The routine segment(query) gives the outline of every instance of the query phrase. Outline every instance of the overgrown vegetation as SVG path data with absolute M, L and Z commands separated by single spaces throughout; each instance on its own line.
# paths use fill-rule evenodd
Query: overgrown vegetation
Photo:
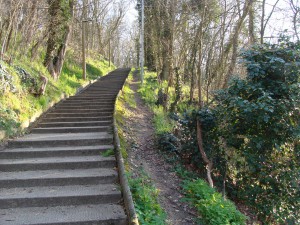
M 82 80 L 82 71 L 79 62 L 76 61 L 75 52 L 69 51 L 59 80 L 55 81 L 50 75 L 45 67 L 43 66 L 41 58 L 31 61 L 26 57 L 19 57 L 11 66 L 3 62 L 0 62 L 1 68 L 0 75 L 3 81 L 1 87 L 0 103 L 1 107 L 0 112 L 0 130 L 6 134 L 1 137 L 10 137 L 15 135 L 22 131 L 24 127 L 28 126 L 28 122 L 38 116 L 55 102 L 59 101 L 63 94 L 67 96 L 74 95 L 79 87 L 98 77 L 99 77 L 114 69 L 114 66 L 108 67 L 108 63 L 95 54 L 91 54 L 88 63 L 92 69 L 87 70 L 88 73 L 87 80 Z M 48 78 L 48 83 L 44 95 L 37 95 L 36 91 L 41 85 L 40 78 L 40 74 Z M 42 57 L 43 52 L 40 53 Z
M 114 150 L 113 149 L 109 149 L 101 153 L 101 156 L 106 157 L 114 156 L 115 154 Z
M 144 82 L 139 91 L 142 97 L 152 110 L 154 114 L 154 118 L 153 119 L 159 145 L 162 150 L 168 153 L 173 153 L 175 157 L 171 161 L 177 164 L 174 169 L 180 175 L 183 180 L 183 191 L 188 201 L 197 208 L 201 217 L 200 223 L 216 225 L 229 224 L 245 224 L 246 217 L 237 210 L 232 202 L 228 200 L 224 200 L 221 194 L 210 188 L 206 182 L 200 179 L 191 179 L 193 176 L 188 172 L 182 166 L 178 165 L 179 156 L 191 158 L 188 152 L 188 148 L 180 148 L 179 139 L 173 133 L 174 130 L 179 128 L 174 119 L 179 117 L 174 114 L 169 115 L 164 111 L 162 106 L 157 106 L 157 102 L 159 85 L 153 73 L 146 72 Z M 196 144 L 191 138 L 186 140 L 190 145 L 189 147 L 195 148 Z M 187 153 L 182 154 L 183 149 L 185 149 Z M 183 102 L 181 105 L 187 104 Z M 187 109 L 188 107 L 182 107 Z M 172 157 L 169 154 L 168 157 Z M 197 157 L 198 161 L 199 157 Z
M 209 186 L 206 182 L 200 179 L 195 180 L 188 180 L 183 183 L 183 190 L 186 195 L 186 199 L 194 205 L 200 213 L 201 217 L 200 222 L 201 224 L 214 225 L 239 225 L 246 224 L 246 217 L 240 212 L 236 209 L 235 204 L 228 200 L 225 200 L 221 194 L 214 189 Z
M 247 71 L 247 76 L 243 79 L 237 77 L 231 80 L 228 87 L 215 93 L 210 102 L 200 110 L 195 104 L 193 111 L 189 109 L 182 111 L 178 107 L 173 114 L 163 110 L 164 123 L 172 118 L 176 121 L 176 126 L 162 132 L 158 132 L 161 149 L 169 153 L 173 157 L 197 171 L 199 178 L 206 178 L 207 173 L 203 157 L 198 150 L 197 121 L 201 124 L 203 145 L 207 156 L 211 161 L 213 166 L 212 175 L 215 187 L 225 195 L 240 201 L 254 210 L 260 222 L 264 224 L 300 224 L 300 189 L 299 185 L 300 179 L 300 145 L 299 141 L 300 135 L 300 119 L 299 115 L 300 101 L 299 76 L 300 60 L 299 56 L 300 50 L 300 44 L 291 42 L 286 38 L 282 38 L 278 44 L 266 44 L 253 47 L 242 52 L 243 63 Z M 159 98 L 157 93 L 154 97 L 148 92 L 158 93 L 158 83 L 153 75 L 145 76 L 145 82 L 140 92 L 145 100 L 151 107 L 155 108 L 155 99 Z M 201 208 L 197 207 L 202 215 L 209 212 Z M 151 90 L 149 84 L 156 89 Z M 223 211 L 221 206 L 217 211 Z M 183 97 L 180 102 L 185 102 Z M 211 208 L 206 203 L 206 207 Z M 156 128 L 160 127 L 155 124 Z
M 166 214 L 158 202 L 158 195 L 159 191 L 153 184 L 147 174 L 143 171 L 131 171 L 128 164 L 126 166 L 128 173 L 128 177 L 130 188 L 132 192 L 135 208 L 138 215 L 139 223 L 142 225 L 166 225 Z M 125 131 L 126 127 L 126 119 L 130 118 L 132 114 L 129 108 L 135 108 L 136 104 L 133 90 L 131 90 L 129 83 L 133 80 L 132 71 L 128 78 L 123 87 L 122 92 L 117 100 L 116 107 L 116 112 L 115 116 L 117 121 L 121 147 L 121 151 L 123 158 L 127 159 L 128 155 L 127 150 L 130 146 L 128 145 L 129 141 Z
M 134 201 L 140 224 L 145 225 L 166 225 L 166 214 L 158 202 L 158 196 L 159 190 L 152 184 L 151 180 L 144 172 L 140 172 L 136 177 L 129 175 L 129 183 L 132 193 Z

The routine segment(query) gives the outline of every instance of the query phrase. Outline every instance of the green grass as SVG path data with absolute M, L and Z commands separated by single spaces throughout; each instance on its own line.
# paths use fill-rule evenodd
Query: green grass
M 115 153 L 113 149 L 109 149 L 101 153 L 101 156 L 105 157 L 109 157 L 114 155 Z
M 221 194 L 214 189 L 209 186 L 206 182 L 200 179 L 194 180 L 186 180 L 183 184 L 183 189 L 185 193 L 187 201 L 192 203 L 192 204 L 198 211 L 201 216 L 200 222 L 209 225 L 246 225 L 246 217 L 242 213 L 237 210 L 233 202 L 229 200 L 224 199 Z
M 51 103 L 59 101 L 64 93 L 66 96 L 74 95 L 79 87 L 107 73 L 115 68 L 113 65 L 109 68 L 108 63 L 95 54 L 90 54 L 90 58 L 87 59 L 87 80 L 83 80 L 82 77 L 81 62 L 76 60 L 76 56 L 71 50 L 67 52 L 66 58 L 59 80 L 55 81 L 49 74 L 42 61 L 44 53 L 42 51 L 35 61 L 25 56 L 20 56 L 14 60 L 14 64 L 10 66 L 3 62 L 0 62 L 2 66 L 4 66 L 12 78 L 12 85 L 16 89 L 15 93 L 10 90 L 0 93 L 0 133 L 5 133 L 5 135 L 0 135 L 0 138 L 6 138 L 11 137 L 23 132 L 25 127 L 27 127 L 31 119 L 39 115 L 49 107 Z M 47 77 L 49 81 L 44 95 L 36 97 L 32 94 L 30 85 L 23 83 L 22 82 L 14 66 L 17 66 L 25 70 L 36 80 L 37 84 L 36 88 L 40 87 L 39 75 L 43 75 Z
M 156 134 L 158 135 L 170 132 L 172 132 L 173 129 L 175 125 L 175 122 L 170 119 L 164 111 L 162 106 L 153 106 L 152 109 L 154 116 L 153 120 Z
M 183 193 L 186 197 L 185 200 L 191 203 L 197 210 L 201 216 L 198 223 L 209 225 L 242 225 L 246 224 L 246 217 L 237 210 L 233 202 L 223 199 L 222 195 L 212 188 L 203 180 L 197 178 L 197 174 L 187 171 L 182 164 L 180 164 L 178 157 L 173 157 L 170 162 L 174 164 L 174 170 L 182 179 Z M 175 124 L 168 116 L 167 112 L 164 111 L 162 106 L 158 106 L 155 104 L 157 100 L 157 94 L 160 87 L 156 79 L 157 75 L 154 73 L 150 73 L 146 71 L 145 74 L 145 80 L 139 89 L 139 93 L 146 104 L 150 107 L 154 114 L 153 122 L 156 134 L 159 136 L 168 133 L 172 133 L 175 126 Z M 177 104 L 177 109 L 180 114 L 186 110 L 190 110 L 195 107 L 188 104 L 189 88 L 185 85 L 182 90 L 183 99 Z M 171 103 L 175 98 L 175 92 L 174 88 L 169 88 L 169 98 Z M 166 84 L 162 84 L 162 87 L 165 88 Z
M 155 129 L 157 135 L 172 131 L 175 125 L 175 123 L 170 119 L 165 111 L 164 111 L 162 106 L 157 106 L 156 103 L 158 96 L 158 91 L 160 87 L 159 83 L 158 85 L 157 77 L 156 73 L 145 71 L 143 84 L 140 87 L 138 91 L 142 98 L 145 102 L 150 108 L 153 112 L 154 116 L 153 120 Z M 165 89 L 167 84 L 168 83 L 163 83 L 165 84 L 162 84 Z
M 145 225 L 163 225 L 168 224 L 164 221 L 166 221 L 166 214 L 160 205 L 157 199 L 158 199 L 159 190 L 154 186 L 150 178 L 146 174 L 143 170 L 138 176 L 129 175 L 129 182 L 130 188 L 132 192 L 134 202 L 136 211 L 137 212 L 140 224 Z
M 166 225 L 166 214 L 158 202 L 158 195 L 159 191 L 152 183 L 150 179 L 145 172 L 140 172 L 134 175 L 128 175 L 129 184 L 132 192 L 135 208 L 138 215 L 139 223 L 142 225 Z M 130 87 L 130 82 L 132 82 L 132 71 L 125 83 L 121 94 L 117 100 L 116 105 L 116 112 L 115 117 L 117 121 L 119 138 L 120 138 L 121 152 L 126 164 L 125 166 L 128 172 L 130 169 L 127 161 L 125 160 L 129 157 L 126 149 L 128 149 L 128 144 L 130 141 L 126 135 L 126 119 L 130 118 L 132 114 L 131 109 L 136 108 L 136 103 L 135 99 L 134 92 Z

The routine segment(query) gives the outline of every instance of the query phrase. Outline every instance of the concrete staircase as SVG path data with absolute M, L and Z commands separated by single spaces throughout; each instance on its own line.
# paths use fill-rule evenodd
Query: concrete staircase
M 124 211 L 121 193 L 118 183 L 118 174 L 116 168 L 116 160 L 114 156 L 105 157 L 100 154 L 107 150 L 113 149 L 112 119 L 115 99 L 129 72 L 129 69 L 118 69 L 91 85 L 80 93 L 63 101 L 50 110 L 31 133 L 21 138 L 9 142 L 7 149 L 0 151 L 0 225 L 36 225 L 41 224 L 46 225 L 85 225 L 108 224 L 122 225 L 127 224 L 127 217 Z

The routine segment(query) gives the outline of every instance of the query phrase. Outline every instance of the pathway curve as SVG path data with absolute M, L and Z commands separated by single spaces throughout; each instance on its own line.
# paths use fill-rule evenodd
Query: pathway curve
M 23 137 L 9 142 L 8 147 L 0 153 L 0 225 L 35 225 L 39 224 L 58 225 L 66 224 L 71 225 L 113 224 L 120 225 L 127 224 L 127 218 L 122 205 L 122 198 L 120 188 L 118 184 L 118 175 L 116 169 L 116 160 L 114 156 L 105 157 L 100 154 L 106 150 L 113 149 L 112 118 L 115 99 L 129 73 L 129 69 L 118 69 L 103 77 L 77 95 L 63 101 L 50 110 L 31 133 Z

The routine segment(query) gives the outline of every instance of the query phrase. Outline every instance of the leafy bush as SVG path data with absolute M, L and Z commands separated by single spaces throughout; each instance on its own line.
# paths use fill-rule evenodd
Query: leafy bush
M 13 134 L 20 128 L 20 124 L 18 121 L 18 117 L 17 113 L 13 110 L 9 109 L 5 109 L 1 107 L 0 108 L 0 130 L 1 130 L 5 131 L 8 136 Z
M 255 46 L 242 54 L 248 74 L 246 79 L 235 78 L 231 80 L 228 88 L 220 91 L 215 95 L 214 104 L 201 110 L 183 114 L 178 120 L 181 133 L 180 139 L 182 148 L 180 153 L 200 168 L 201 172 L 206 172 L 197 147 L 196 138 L 196 120 L 200 119 L 203 130 L 203 138 L 205 151 L 214 164 L 213 175 L 217 187 L 223 188 L 220 181 L 226 181 L 226 187 L 231 196 L 242 200 L 256 210 L 260 220 L 265 224 L 300 224 L 300 190 L 299 186 L 300 178 L 300 89 L 300 43 L 292 43 L 284 41 L 276 45 Z
M 162 106 L 156 106 L 152 108 L 154 113 L 154 117 L 153 120 L 155 128 L 156 135 L 157 134 L 162 134 L 167 132 L 171 132 L 173 129 L 175 124 L 174 123 L 168 116 L 164 111 Z
M 50 103 L 60 101 L 62 94 L 72 95 L 76 93 L 77 88 L 89 81 L 82 80 L 82 74 L 80 64 L 75 61 L 76 58 L 69 49 L 67 55 L 59 81 L 55 81 L 49 74 L 42 61 L 44 57 L 44 52 L 40 52 L 40 57 L 33 61 L 24 54 L 20 55 L 14 60 L 15 65 L 11 66 L 7 65 L 3 62 L 0 63 L 0 103 L 1 107 L 0 130 L 2 130 L 6 133 L 6 137 L 12 136 L 21 131 L 25 124 L 34 116 L 38 115 L 44 110 L 48 108 Z M 94 58 L 89 58 L 87 59 L 91 67 L 94 67 L 88 71 L 88 79 L 90 78 L 94 79 L 114 68 L 114 66 L 110 67 L 108 65 L 105 61 L 95 59 L 95 58 L 100 56 L 93 55 Z M 39 86 L 38 76 L 42 74 L 47 77 L 49 81 L 44 95 L 39 97 L 32 95 Z
M 178 154 L 178 149 L 179 141 L 177 137 L 172 133 L 161 133 L 158 138 L 158 142 L 160 149 L 161 149 L 167 152 L 173 152 L 177 154 Z
M 6 69 L 4 65 L 0 64 L 0 93 L 4 93 L 6 91 L 16 92 L 16 86 L 14 85 L 13 76 L 10 75 Z
M 243 163 L 235 164 L 237 170 L 236 183 L 238 187 L 238 195 L 257 210 L 261 220 L 266 223 L 276 222 L 281 223 L 289 221 L 299 222 L 300 205 L 299 187 L 300 177 L 299 150 L 297 142 L 299 135 L 300 113 L 299 109 L 300 103 L 299 75 L 300 65 L 300 43 L 283 42 L 278 45 L 268 45 L 258 46 L 242 54 L 248 73 L 247 80 L 236 79 L 232 80 L 228 89 L 222 91 L 216 96 L 217 104 L 216 110 L 219 114 L 220 127 L 227 146 L 233 148 L 236 153 L 243 159 Z
M 200 179 L 191 181 L 191 180 L 184 182 L 183 188 L 187 196 L 186 200 L 192 203 L 196 207 L 199 212 L 201 216 L 201 222 L 208 225 L 241 225 L 246 224 L 246 217 L 240 212 L 236 209 L 235 205 L 231 201 L 223 199 L 222 195 L 212 188 L 204 181 Z
M 141 95 L 143 100 L 148 104 L 152 106 L 157 102 L 158 90 L 159 85 L 157 80 L 157 76 L 156 73 L 154 73 L 146 72 L 143 84 L 139 89 L 138 91 Z
M 158 195 L 159 191 L 155 188 L 151 182 L 149 177 L 144 173 L 140 173 L 139 177 L 134 178 L 132 175 L 129 180 L 129 185 L 132 193 L 136 211 L 137 212 L 140 224 L 147 225 L 166 225 L 166 214 L 163 210 L 158 202 Z

